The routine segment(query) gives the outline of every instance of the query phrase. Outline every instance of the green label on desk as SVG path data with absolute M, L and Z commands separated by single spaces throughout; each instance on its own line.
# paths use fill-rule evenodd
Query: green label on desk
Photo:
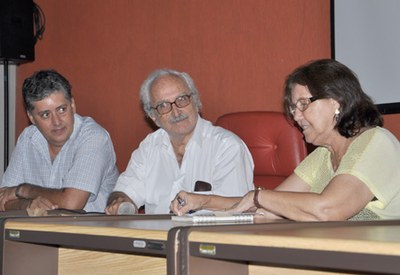
M 211 255 L 216 255 L 216 247 L 215 245 L 205 244 L 200 244 L 199 248 L 199 252 L 200 254 Z
M 20 237 L 20 231 L 16 230 L 10 230 L 8 236 L 9 234 L 9 238 L 19 239 Z

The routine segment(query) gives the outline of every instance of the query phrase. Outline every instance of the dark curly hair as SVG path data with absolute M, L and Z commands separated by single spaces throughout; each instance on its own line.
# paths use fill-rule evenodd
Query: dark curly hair
M 72 88 L 68 80 L 59 73 L 52 69 L 36 71 L 33 75 L 25 79 L 22 88 L 23 96 L 25 107 L 28 112 L 31 112 L 34 108 L 33 102 L 42 100 L 47 97 L 53 93 L 58 92 L 62 92 L 67 100 L 71 102 L 72 98 L 71 88 Z
M 290 111 L 292 89 L 295 84 L 306 86 L 312 95 L 319 99 L 335 99 L 340 105 L 340 111 L 335 128 L 343 136 L 347 138 L 354 136 L 364 127 L 383 126 L 383 120 L 381 115 L 371 99 L 362 89 L 359 81 L 355 73 L 347 67 L 336 60 L 330 59 L 323 59 L 310 62 L 295 69 L 287 78 L 285 82 L 284 109 L 286 116 L 294 121 Z

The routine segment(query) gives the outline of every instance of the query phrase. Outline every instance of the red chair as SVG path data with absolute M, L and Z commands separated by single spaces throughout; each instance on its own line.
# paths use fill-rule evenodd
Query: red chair
M 217 119 L 215 124 L 231 131 L 240 137 L 247 145 L 252 155 L 255 164 L 254 175 L 254 182 L 256 187 L 260 187 L 268 189 L 273 189 L 292 173 L 294 169 L 307 154 L 307 148 L 302 135 L 298 129 L 289 123 L 283 113 L 268 111 L 252 111 L 248 112 L 241 112 L 231 113 L 223 115 Z

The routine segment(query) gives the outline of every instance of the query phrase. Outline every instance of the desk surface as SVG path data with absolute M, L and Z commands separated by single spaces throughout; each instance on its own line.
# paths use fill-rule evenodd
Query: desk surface
M 85 234 L 104 236 L 147 238 L 153 239 L 166 240 L 168 230 L 174 226 L 169 215 L 153 215 L 121 216 L 107 216 L 101 215 L 99 216 L 85 216 L 63 217 L 24 218 L 13 218 L 5 221 L 4 228 L 9 231 L 10 230 L 62 233 Z
M 95 251 L 111 251 L 122 253 L 154 256 L 168 258 L 169 273 L 173 275 L 179 266 L 185 267 L 184 271 L 189 271 L 188 258 L 183 262 L 183 256 L 202 258 L 213 258 L 218 260 L 218 266 L 224 258 L 229 261 L 265 263 L 286 266 L 300 265 L 311 268 L 338 268 L 344 270 L 374 271 L 386 270 L 388 274 L 394 270 L 400 270 L 400 221 L 358 222 L 307 222 L 273 221 L 263 224 L 244 224 L 206 225 L 196 226 L 189 224 L 175 223 L 171 221 L 170 215 L 100 216 L 84 216 L 59 217 L 11 218 L 4 221 L 5 239 L 9 247 L 15 247 L 15 253 L 19 252 L 21 246 L 28 246 L 30 242 L 36 249 L 38 245 L 65 247 L 68 253 L 77 255 L 80 250 Z M 362 268 L 353 266 L 357 260 L 368 261 Z M 158 262 L 161 273 L 165 272 L 164 259 Z M 61 268 L 69 268 L 74 261 L 67 262 Z M 207 267 L 214 268 L 214 265 L 198 261 Z M 94 256 L 89 255 L 84 259 L 87 261 Z M 81 269 L 88 263 L 82 262 Z
M 222 263 L 236 263 L 231 270 L 238 270 L 239 263 L 256 263 L 250 267 L 263 267 L 298 268 L 310 271 L 320 270 L 342 272 L 366 272 L 370 274 L 378 273 L 393 274 L 398 274 L 400 267 L 400 221 L 372 221 L 370 222 L 348 222 L 288 223 L 261 225 L 225 230 L 218 228 L 196 228 L 186 229 L 188 246 L 187 251 L 181 251 L 181 255 L 189 255 L 180 264 L 184 267 L 179 274 L 197 274 L 196 270 L 203 266 L 216 268 Z M 236 274 L 248 274 L 246 269 L 241 273 Z
M 166 274 L 166 252 L 168 233 L 173 224 L 169 215 L 144 215 L 122 216 L 90 215 L 52 217 L 8 218 L 3 221 L 4 233 L 4 255 L 3 260 L 4 274 L 26 274 L 26 268 L 22 267 L 21 262 L 29 263 L 30 274 L 129 274 L 136 272 L 142 274 Z
M 400 221 L 384 221 L 382 222 L 354 222 L 308 223 L 272 224 L 262 227 L 256 226 L 252 229 L 248 227 L 246 231 L 236 230 L 225 232 L 209 232 L 194 228 L 190 232 L 188 240 L 194 242 L 202 242 L 206 241 L 212 243 L 253 246 L 264 246 L 286 248 L 323 250 L 328 251 L 336 251 L 381 254 L 400 255 Z

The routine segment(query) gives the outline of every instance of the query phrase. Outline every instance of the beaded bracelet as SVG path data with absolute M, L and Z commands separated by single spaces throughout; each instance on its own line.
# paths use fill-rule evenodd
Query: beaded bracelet
M 257 208 L 263 208 L 260 204 L 258 200 L 258 195 L 260 190 L 262 190 L 264 189 L 260 187 L 256 187 L 254 194 L 253 200 L 254 204 L 256 207 Z

